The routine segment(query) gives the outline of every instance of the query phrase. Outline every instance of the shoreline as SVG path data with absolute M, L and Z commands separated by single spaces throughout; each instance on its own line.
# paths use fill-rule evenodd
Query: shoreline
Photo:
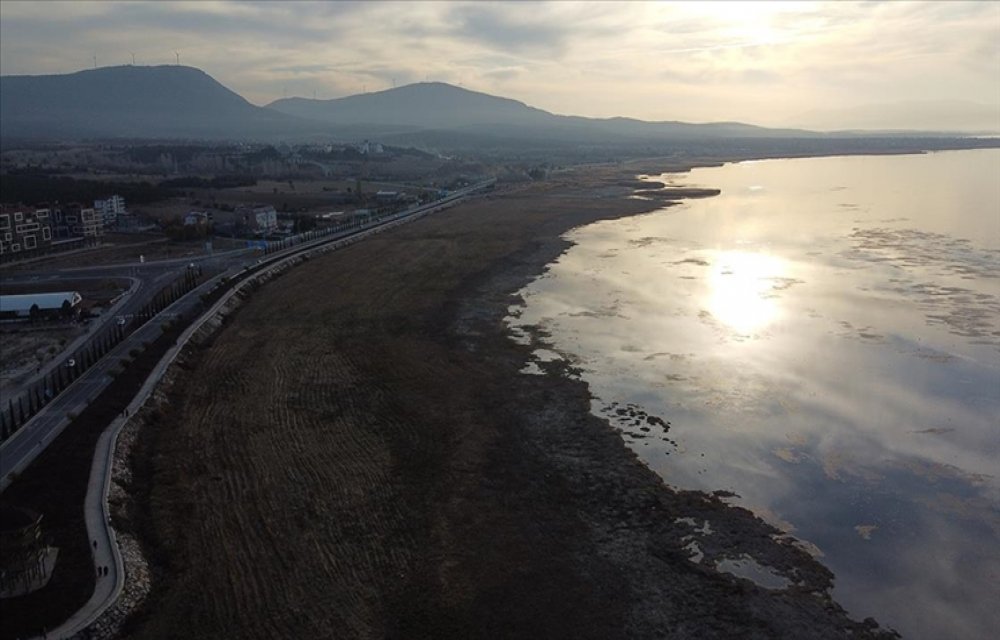
M 607 419 L 592 413 L 590 388 L 567 361 L 535 362 L 532 353 L 535 349 L 551 349 L 542 330 L 530 326 L 527 344 L 515 346 L 506 324 L 511 303 L 520 300 L 518 293 L 574 244 L 562 236 L 577 227 L 599 221 L 647 214 L 690 198 L 710 197 L 719 193 L 716 189 L 666 187 L 656 191 L 638 189 L 632 193 L 659 196 L 657 204 L 644 211 L 607 215 L 575 225 L 541 241 L 538 249 L 522 261 L 503 265 L 468 295 L 455 325 L 467 349 L 495 354 L 504 351 L 508 370 L 521 370 L 531 362 L 541 368 L 547 383 L 535 383 L 542 376 L 520 375 L 514 395 L 524 398 L 538 393 L 536 386 L 559 398 L 545 415 L 546 426 L 536 425 L 534 441 L 581 495 L 597 490 L 606 492 L 593 508 L 611 507 L 618 522 L 613 524 L 599 517 L 587 523 L 597 534 L 593 541 L 602 557 L 624 558 L 636 572 L 631 579 L 646 584 L 642 591 L 658 592 L 658 598 L 639 600 L 625 637 L 660 637 L 677 622 L 659 612 L 660 597 L 672 598 L 698 587 L 669 588 L 667 595 L 655 568 L 638 569 L 648 559 L 649 546 L 659 543 L 688 562 L 696 555 L 698 563 L 746 555 L 797 577 L 788 593 L 822 599 L 828 619 L 801 617 L 794 604 L 769 602 L 769 589 L 741 583 L 738 599 L 761 600 L 752 606 L 755 611 L 768 610 L 796 621 L 773 637 L 830 637 L 824 624 L 843 625 L 833 634 L 852 633 L 859 637 L 897 637 L 892 630 L 883 630 L 871 619 L 852 624 L 830 594 L 834 577 L 805 546 L 744 508 L 726 503 L 727 491 L 706 492 L 673 488 L 642 462 Z M 744 634 L 743 620 L 730 627 L 720 626 L 688 631 L 672 637 L 705 637 L 705 633 Z M 523 419 L 538 422 L 537 406 L 526 410 Z M 713 594 L 723 606 L 739 607 L 743 602 L 725 602 L 721 594 Z M 670 426 L 657 417 L 640 414 L 646 421 Z M 581 431 L 588 431 L 588 442 L 580 447 Z M 669 169 L 660 173 L 687 173 L 690 169 Z M 663 522 L 662 515 L 670 514 L 674 522 Z M 652 553 L 657 560 L 665 560 L 664 554 Z
M 573 244 L 563 234 L 594 221 L 649 213 L 676 201 L 676 190 L 636 199 L 641 164 L 664 174 L 743 160 L 692 162 L 647 160 L 561 171 L 545 181 L 507 189 L 343 251 L 316 258 L 253 294 L 206 340 L 187 349 L 138 416 L 130 467 L 116 481 L 112 518 L 119 535 L 138 539 L 152 576 L 152 592 L 134 616 L 116 606 L 114 628 L 149 637 L 170 637 L 185 628 L 224 638 L 233 628 L 246 637 L 300 636 L 411 637 L 565 635 L 580 637 L 664 637 L 695 637 L 769 629 L 767 637 L 893 637 L 871 621 L 853 622 L 830 597 L 831 573 L 793 542 L 746 510 L 726 504 L 719 496 L 669 488 L 631 452 L 608 421 L 591 414 L 589 390 L 564 363 L 547 363 L 545 380 L 519 373 L 536 347 L 515 344 L 504 322 L 519 291 Z M 217 346 L 232 351 L 246 337 L 282 343 L 271 355 L 244 350 L 236 362 L 273 367 L 302 339 L 298 321 L 266 327 L 269 318 L 305 310 L 305 325 L 324 334 L 302 362 L 344 360 L 350 365 L 333 376 L 348 387 L 374 385 L 373 407 L 337 401 L 322 412 L 338 424 L 349 423 L 352 438 L 381 443 L 364 449 L 363 482 L 339 475 L 346 488 L 395 518 L 392 527 L 362 512 L 355 528 L 329 524 L 330 511 L 351 517 L 357 501 L 314 493 L 328 483 L 269 486 L 254 475 L 274 480 L 268 461 L 282 441 L 240 452 L 251 464 L 232 478 L 209 439 L 265 428 L 254 415 L 206 434 L 198 415 L 235 412 L 261 395 L 285 405 L 289 396 L 274 392 L 266 376 L 221 397 L 198 388 L 218 384 Z M 286 584 L 287 557 L 278 564 L 249 550 L 209 576 L 197 569 L 229 546 L 194 549 L 184 542 L 186 526 L 196 529 L 203 505 L 244 518 L 240 502 L 203 492 L 220 482 L 228 489 L 248 485 L 297 503 L 290 511 L 264 494 L 271 511 L 261 511 L 271 549 L 302 523 L 336 529 L 337 542 L 364 560 L 322 569 L 320 580 L 345 580 L 333 590 L 342 610 L 315 620 L 288 622 L 271 601 L 240 608 L 244 621 L 224 610 L 201 616 L 191 597 L 231 600 L 224 576 L 254 559 L 251 600 L 269 592 L 270 583 Z M 773 568 L 796 572 L 796 585 L 777 593 L 707 568 L 713 559 L 750 552 Z M 406 426 L 380 433 L 380 408 L 429 432 L 416 435 Z M 320 596 L 295 583 L 287 608 L 299 611 Z M 311 295 L 332 285 L 350 299 L 333 303 Z M 392 269 L 365 269 L 383 260 L 419 269 L 416 275 Z M 335 327 L 329 331 L 314 313 L 333 314 Z M 307 406 L 284 406 L 284 415 L 310 413 Z M 286 394 L 311 383 L 300 374 Z M 140 564 L 141 592 L 149 587 L 146 569 Z M 293 499 L 301 490 L 310 494 L 313 505 Z M 349 470 L 359 470 L 357 458 L 345 460 Z M 312 469 L 312 483 L 329 476 Z M 295 524 L 269 522 L 280 514 Z M 267 610 L 286 626 L 270 624 Z M 692 541 L 702 563 L 693 563 Z M 428 375 L 417 382 L 411 369 Z M 123 462 L 116 451 L 116 477 Z M 712 195 L 699 189 L 685 195 Z
M 362 539 L 348 540 L 374 554 L 390 546 L 392 561 L 363 564 L 371 606 L 354 607 L 335 628 L 362 636 L 487 637 L 571 629 L 576 637 L 700 637 L 765 628 L 767 636 L 840 637 L 849 629 L 859 637 L 880 637 L 874 622 L 853 623 L 829 596 L 832 575 L 808 554 L 746 510 L 727 505 L 716 496 L 670 489 L 632 453 L 609 423 L 592 415 L 587 385 L 565 375 L 527 376 L 519 374 L 533 348 L 513 343 L 503 322 L 518 291 L 571 245 L 562 236 L 567 230 L 597 220 L 658 210 L 664 202 L 626 200 L 629 189 L 608 191 L 609 178 L 588 173 L 589 186 L 553 181 L 477 201 L 342 252 L 319 258 L 281 279 L 289 294 L 338 267 L 351 272 L 336 282 L 348 286 L 359 258 L 407 253 L 406 242 L 435 244 L 434 250 L 450 250 L 442 235 L 482 236 L 483 225 L 521 224 L 499 251 L 466 252 L 447 279 L 457 287 L 430 287 L 405 301 L 360 313 L 334 304 L 349 316 L 322 342 L 339 344 L 359 376 L 381 387 L 379 395 L 434 435 L 432 444 L 404 426 L 399 434 L 379 434 L 390 459 L 377 464 L 387 495 L 363 500 L 389 503 L 406 514 L 404 530 L 390 535 L 375 521 L 357 520 Z M 197 519 L 177 492 L 159 490 L 156 485 L 184 483 L 183 462 L 149 441 L 133 474 L 148 476 L 133 499 L 154 505 L 145 515 L 145 544 L 160 567 L 147 608 L 131 624 L 144 635 L 167 637 L 190 604 L 178 585 L 191 584 L 197 550 L 178 544 L 183 522 Z M 209 362 L 236 347 L 233 334 L 259 335 L 252 329 L 268 315 L 264 298 L 279 298 L 289 313 L 287 296 L 272 284 L 250 298 L 220 334 L 183 366 L 192 374 L 176 382 L 161 423 L 186 422 L 216 403 L 194 391 Z M 697 538 L 704 558 L 747 552 L 774 568 L 796 572 L 798 585 L 773 592 L 691 562 L 692 522 L 708 522 L 713 535 Z M 368 432 L 383 413 L 367 405 L 364 411 L 349 411 L 348 421 Z M 385 273 L 365 281 L 358 292 L 381 298 L 374 284 L 398 291 Z M 175 435 L 209 439 L 216 436 L 180 425 Z M 425 275 L 442 275 L 440 262 L 428 256 Z M 223 611 L 202 620 L 209 630 L 221 627 Z M 287 627 L 289 634 L 306 631 L 308 620 Z M 242 505 L 223 501 L 213 506 L 242 512 Z M 175 520 L 163 535 L 155 523 L 166 518 Z M 240 482 L 252 484 L 255 471 L 242 470 Z M 549 363 L 551 373 L 569 373 L 561 363 Z M 174 604 L 157 610 L 151 604 L 165 597 Z M 275 568 L 263 566 L 257 570 L 276 581 Z M 406 369 L 423 367 L 431 376 L 415 376 Z M 346 597 L 361 586 L 333 588 Z M 265 494 L 285 491 L 265 484 L 258 489 Z M 195 450 L 202 475 L 211 473 Z M 178 574 L 167 577 L 164 557 Z M 613 170 L 609 181 L 622 178 L 623 169 Z M 476 261 L 485 257 L 488 267 L 476 269 Z M 367 548 L 374 533 L 379 549 Z M 154 436 L 161 446 L 170 434 Z M 249 637 L 264 637 L 243 626 Z

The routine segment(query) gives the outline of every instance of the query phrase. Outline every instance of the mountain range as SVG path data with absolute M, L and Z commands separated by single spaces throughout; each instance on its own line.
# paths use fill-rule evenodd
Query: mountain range
M 262 107 L 252 104 L 199 69 L 177 65 L 107 67 L 60 75 L 24 76 L 0 76 L 0 137 L 46 139 L 110 138 L 271 140 L 344 139 L 376 138 L 386 142 L 432 145 L 461 139 L 467 146 L 498 141 L 531 145 L 632 145 L 676 141 L 752 139 L 819 139 L 837 135 L 790 129 L 773 129 L 738 123 L 650 122 L 627 118 L 589 118 L 554 114 L 514 100 L 468 90 L 443 83 L 417 83 L 398 88 L 328 100 L 287 98 Z
M 236 138 L 274 135 L 293 131 L 303 124 L 284 114 L 253 105 L 200 70 L 182 66 L 162 66 L 150 67 L 121 66 L 100 68 L 62 75 L 22 76 L 0 76 L 0 137 L 53 138 L 144 137 L 155 138 Z

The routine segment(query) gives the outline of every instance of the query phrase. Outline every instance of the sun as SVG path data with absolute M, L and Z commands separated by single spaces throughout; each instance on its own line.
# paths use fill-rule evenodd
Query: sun
M 775 280 L 785 275 L 786 265 L 781 259 L 767 254 L 737 251 L 725 251 L 717 253 L 712 263 L 712 270 L 708 280 L 709 287 L 706 307 L 715 319 L 741 335 L 749 335 L 761 330 L 773 322 L 779 313 L 778 299 L 772 293 Z

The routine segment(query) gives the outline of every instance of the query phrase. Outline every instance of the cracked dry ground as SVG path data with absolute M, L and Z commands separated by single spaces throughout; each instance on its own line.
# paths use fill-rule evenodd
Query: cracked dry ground
M 514 291 L 566 247 L 559 234 L 587 221 L 650 210 L 656 202 L 594 197 L 621 176 L 595 174 L 583 181 L 579 175 L 465 204 L 305 263 L 258 289 L 212 342 L 191 352 L 163 418 L 140 433 L 136 496 L 158 580 L 146 607 L 129 626 L 133 636 L 147 638 L 546 638 L 873 637 L 881 633 L 871 625 L 853 623 L 825 594 L 830 575 L 798 548 L 774 542 L 769 528 L 746 512 L 696 493 L 671 491 L 634 458 L 608 424 L 590 415 L 587 387 L 564 377 L 518 375 L 528 350 L 505 338 L 501 321 Z M 803 587 L 774 593 L 688 561 L 677 517 L 711 518 L 717 545 L 752 551 L 773 567 L 797 568 Z

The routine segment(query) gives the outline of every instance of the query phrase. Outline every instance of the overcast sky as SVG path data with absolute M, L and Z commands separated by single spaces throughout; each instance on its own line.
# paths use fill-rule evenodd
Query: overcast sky
M 148 1 L 134 2 L 22 2 L 3 0 L 0 4 L 0 74 L 66 73 L 92 67 L 95 54 L 99 66 L 130 64 L 134 53 L 137 65 L 174 64 L 177 51 L 182 64 L 198 67 L 257 105 L 285 96 L 330 98 L 424 80 L 441 81 L 518 100 L 557 113 L 602 117 L 621 115 L 653 120 L 715 121 L 736 120 L 772 126 L 1000 129 L 1000 2 L 766 2 L 460 3 Z

